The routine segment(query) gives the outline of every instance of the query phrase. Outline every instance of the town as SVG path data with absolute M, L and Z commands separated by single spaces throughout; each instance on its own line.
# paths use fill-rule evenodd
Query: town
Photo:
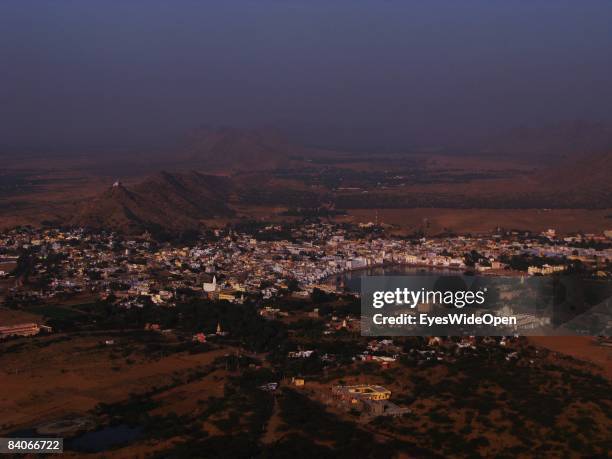
M 240 302 L 249 296 L 267 300 L 289 291 L 295 296 L 307 297 L 316 289 L 336 292 L 340 287 L 327 281 L 345 272 L 389 265 L 411 265 L 417 267 L 469 271 L 485 275 L 545 275 L 566 271 L 586 273 L 601 278 L 607 278 L 611 272 L 612 240 L 610 232 L 600 235 L 589 234 L 557 237 L 553 229 L 541 234 L 502 230 L 489 236 L 452 236 L 441 238 L 407 238 L 389 237 L 372 225 L 351 226 L 326 223 L 312 223 L 305 225 L 267 225 L 244 231 L 228 228 L 211 230 L 194 239 L 190 244 L 160 243 L 146 237 L 130 238 L 107 232 L 90 232 L 83 229 L 42 229 L 20 228 L 0 233 L 0 279 L 4 279 L 0 299 L 4 304 L 25 306 L 72 295 L 85 295 L 94 298 L 114 298 L 118 307 L 138 307 L 145 298 L 160 306 L 172 306 L 181 293 L 203 296 L 213 299 Z

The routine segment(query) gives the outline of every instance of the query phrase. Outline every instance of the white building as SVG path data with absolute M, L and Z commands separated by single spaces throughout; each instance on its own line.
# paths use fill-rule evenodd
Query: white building
M 213 276 L 212 282 L 208 283 L 208 282 L 203 283 L 203 288 L 204 292 L 208 293 L 212 293 L 216 292 L 217 288 L 217 285 L 216 276 Z

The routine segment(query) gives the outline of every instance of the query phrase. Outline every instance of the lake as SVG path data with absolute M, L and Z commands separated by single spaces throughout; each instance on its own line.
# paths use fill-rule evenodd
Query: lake
M 144 430 L 140 427 L 131 427 L 125 424 L 119 425 L 106 427 L 99 430 L 87 432 L 65 441 L 65 449 L 73 451 L 92 453 L 105 451 L 115 447 L 128 444 L 141 438 Z
M 442 268 L 419 267 L 404 265 L 389 265 L 350 271 L 332 277 L 331 282 L 335 281 L 338 286 L 343 282 L 347 289 L 353 292 L 361 292 L 361 278 L 365 276 L 396 276 L 409 275 L 430 276 L 448 275 L 463 276 L 463 271 L 454 269 Z

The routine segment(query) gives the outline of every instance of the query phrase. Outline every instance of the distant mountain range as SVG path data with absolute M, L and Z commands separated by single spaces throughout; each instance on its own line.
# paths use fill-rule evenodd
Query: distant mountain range
M 525 155 L 535 155 L 557 157 L 576 157 L 587 156 L 597 153 L 612 151 L 612 124 L 599 122 L 573 121 L 567 121 L 540 127 L 521 127 L 507 130 L 501 133 L 488 138 L 482 142 L 482 148 L 493 153 Z
M 197 172 L 179 173 L 161 172 L 130 188 L 118 182 L 94 199 L 85 203 L 75 217 L 71 219 L 72 224 L 94 228 L 104 228 L 129 233 L 141 232 L 145 230 L 182 230 L 192 228 L 197 228 L 201 219 L 234 215 L 227 203 L 232 189 L 231 181 L 224 177 L 202 174 Z
M 281 168 L 299 167 L 304 159 L 328 155 L 328 151 L 301 146 L 291 142 L 277 131 L 270 129 L 242 129 L 230 127 L 213 128 L 203 127 L 190 132 L 183 149 L 182 162 L 187 168 L 227 173 L 251 171 L 257 172 Z M 535 163 L 550 160 L 589 158 L 593 155 L 612 151 L 612 124 L 599 122 L 567 121 L 539 127 L 521 127 L 507 130 L 482 140 L 476 148 L 497 155 L 513 155 L 532 158 Z
M 207 170 L 224 171 L 256 171 L 272 169 L 280 167 L 286 167 L 293 161 L 304 153 L 305 148 L 292 144 L 276 131 L 263 129 L 240 129 L 227 127 L 219 128 L 212 128 L 204 127 L 193 131 L 189 134 L 186 145 L 188 160 L 191 164 L 204 166 Z
M 132 186 L 117 183 L 93 199 L 83 203 L 76 215 L 68 220 L 71 224 L 95 228 L 105 228 L 128 233 L 140 233 L 146 230 L 175 232 L 199 227 L 202 220 L 235 215 L 230 202 L 247 206 L 316 207 L 331 203 L 340 208 L 440 207 L 511 208 L 610 208 L 612 204 L 612 148 L 601 154 L 573 153 L 566 157 L 559 155 L 535 170 L 497 181 L 475 179 L 464 183 L 421 184 L 406 188 L 372 188 L 366 192 L 335 190 L 316 181 L 317 187 L 307 183 L 312 177 L 299 175 L 306 170 L 316 178 L 318 174 L 334 173 L 334 169 L 325 164 L 302 161 L 312 150 L 292 145 L 273 131 L 240 130 L 231 128 L 211 129 L 206 128 L 194 133 L 188 160 L 176 161 L 175 167 L 211 171 L 226 171 L 227 177 L 196 172 L 160 172 Z M 605 127 L 594 129 L 602 135 L 591 137 L 585 134 L 589 129 L 576 125 L 567 135 L 577 135 L 584 140 L 574 144 L 560 141 L 568 152 L 592 138 L 592 147 L 605 145 Z M 353 167 L 345 156 L 337 156 L 342 159 L 333 168 Z M 294 174 L 279 176 L 274 169 L 294 169 Z M 556 151 L 554 144 L 543 142 L 541 151 Z M 542 137 L 529 131 L 522 138 L 531 139 Z M 358 169 L 360 173 L 368 175 L 368 170 Z M 319 152 L 323 159 L 330 153 Z

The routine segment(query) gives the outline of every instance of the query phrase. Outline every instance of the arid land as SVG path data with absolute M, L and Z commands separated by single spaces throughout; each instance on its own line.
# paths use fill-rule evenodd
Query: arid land
M 236 211 L 233 217 L 202 218 L 202 223 L 211 226 L 223 225 L 229 221 L 249 219 L 282 221 L 293 219 L 285 214 L 291 209 L 334 208 L 342 211 L 334 217 L 337 221 L 377 222 L 395 226 L 399 233 L 423 231 L 430 236 L 446 232 L 465 233 L 491 233 L 497 228 L 537 231 L 554 228 L 561 232 L 599 232 L 612 227 L 612 203 L 607 207 L 601 190 L 576 189 L 577 204 L 595 204 L 573 207 L 563 188 L 555 189 L 558 184 L 572 190 L 571 178 L 564 184 L 557 171 L 550 177 L 539 172 L 551 166 L 517 157 L 466 156 L 410 154 L 404 155 L 364 155 L 333 152 L 312 152 L 309 160 L 290 167 L 254 171 L 234 170 L 221 167 L 206 168 L 199 162 L 157 156 L 151 161 L 138 156 L 127 161 L 120 157 L 80 158 L 61 158 L 50 163 L 39 157 L 32 157 L 10 162 L 0 176 L 0 229 L 18 225 L 65 224 L 118 180 L 129 189 L 159 170 L 198 170 L 206 174 L 220 174 L 231 178 L 234 190 L 226 196 L 228 204 Z M 546 180 L 551 191 L 534 200 L 541 189 L 540 179 Z
M 548 448 L 566 449 L 565 439 L 532 412 L 530 404 L 539 403 L 541 409 L 554 411 L 557 423 L 570 431 L 587 418 L 600 427 L 591 435 L 594 443 L 600 443 L 609 429 L 604 405 L 599 407 L 593 397 L 612 381 L 609 362 L 611 350 L 591 343 L 589 338 L 561 342 L 551 338 L 530 338 L 538 347 L 524 350 L 519 366 L 502 361 L 492 347 L 488 358 L 464 356 L 453 364 L 441 364 L 418 369 L 398 363 L 383 371 L 358 363 L 308 379 L 304 388 L 291 388 L 290 381 L 283 381 L 281 392 L 270 399 L 267 409 L 259 405 L 270 396 L 249 389 L 245 374 L 255 379 L 268 365 L 237 368 L 228 363 L 228 357 L 242 354 L 237 347 L 215 344 L 195 352 L 182 351 L 173 335 L 163 336 L 150 332 L 124 330 L 112 332 L 56 334 L 46 337 L 24 338 L 2 343 L 0 383 L 4 389 L 0 398 L 0 431 L 5 433 L 62 419 L 82 418 L 96 425 L 104 425 L 112 420 L 131 419 L 133 405 L 151 423 L 164 430 L 123 447 L 89 457 L 140 457 L 160 451 L 171 451 L 193 435 L 201 439 L 223 439 L 248 427 L 252 416 L 262 416 L 261 444 L 274 449 L 296 438 L 312 438 L 323 447 L 337 445 L 336 432 L 349 425 L 361 435 L 371 436 L 375 444 L 414 453 L 430 450 L 444 451 L 452 445 L 446 441 L 433 444 L 433 431 L 463 432 L 465 442 L 474 441 L 481 454 L 498 454 L 505 450 L 523 447 L 525 435 L 530 436 L 534 449 L 541 446 L 538 435 L 548 438 Z M 393 392 L 395 401 L 411 408 L 410 415 L 397 419 L 365 424 L 332 402 L 329 389 L 336 384 L 356 384 L 365 382 L 384 385 Z M 330 429 L 323 436 L 313 432 L 307 417 L 298 422 L 308 412 Z M 568 390 L 575 402 L 565 403 L 556 397 Z M 608 383 L 593 378 L 589 374 L 604 374 Z M 243 353 L 244 358 L 257 359 L 266 356 Z M 198 433 L 184 430 L 185 425 L 197 426 Z M 260 397 L 261 403 L 253 404 L 249 397 Z M 513 376 L 523 380 L 509 383 Z M 298 338 L 306 344 L 309 338 Z

